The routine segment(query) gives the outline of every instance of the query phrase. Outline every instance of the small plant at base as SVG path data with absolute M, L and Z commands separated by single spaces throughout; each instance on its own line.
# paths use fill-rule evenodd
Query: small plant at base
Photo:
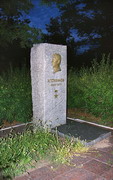
M 87 152 L 88 150 L 88 148 L 83 145 L 80 141 L 76 141 L 75 143 L 75 141 L 72 137 L 71 140 L 67 138 L 65 138 L 64 141 L 57 146 L 54 147 L 55 151 L 55 156 L 53 156 L 53 161 L 57 163 L 68 164 L 70 164 L 70 160 L 72 157 L 74 153 L 80 153 Z
M 32 167 L 34 161 L 36 162 L 44 158 L 48 159 L 47 157 L 51 158 L 55 161 L 53 162 L 61 163 L 65 163 L 69 162 L 69 158 L 71 158 L 72 153 L 78 150 L 76 150 L 77 147 L 80 151 L 80 146 L 82 150 L 83 145 L 81 146 L 79 142 L 79 144 L 74 142 L 73 140 L 63 139 L 63 141 L 59 140 L 61 139 L 59 138 L 47 131 L 42 130 L 38 129 L 37 131 L 33 132 L 29 130 L 21 134 L 14 135 L 10 134 L 9 137 L 3 138 L 0 139 L 0 169 L 2 169 L 2 172 L 4 176 L 8 176 L 9 175 L 13 177 L 22 173 L 26 171 L 26 169 Z M 50 157 L 50 153 L 51 151 L 51 155 Z

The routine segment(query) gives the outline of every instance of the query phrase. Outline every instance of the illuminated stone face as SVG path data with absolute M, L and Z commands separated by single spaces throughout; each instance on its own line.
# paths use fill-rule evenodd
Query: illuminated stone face
M 67 52 L 66 54 L 67 48 L 63 45 L 59 45 L 44 43 L 41 44 L 36 44 L 32 47 L 31 52 L 31 72 L 32 92 L 33 112 L 33 123 L 37 126 L 42 126 L 45 128 L 53 128 L 61 125 L 66 123 L 66 103 L 67 95 L 66 97 L 67 91 Z
M 59 71 L 61 71 L 60 65 L 61 63 L 61 55 L 59 54 L 53 54 L 52 64 L 53 68 L 53 72 L 55 73 Z

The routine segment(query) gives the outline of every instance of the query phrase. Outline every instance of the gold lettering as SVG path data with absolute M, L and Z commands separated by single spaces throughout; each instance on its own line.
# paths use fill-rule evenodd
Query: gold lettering
M 48 82 L 64 82 L 64 79 L 48 79 Z

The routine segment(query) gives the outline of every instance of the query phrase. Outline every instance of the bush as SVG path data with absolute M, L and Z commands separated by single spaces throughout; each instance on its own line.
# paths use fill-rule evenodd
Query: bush
M 113 62 L 111 61 L 109 55 L 107 58 L 104 54 L 102 57 L 102 59 L 99 64 L 96 60 L 93 60 L 91 69 L 83 68 L 78 73 L 71 71 L 69 72 L 68 81 L 68 96 L 69 100 L 68 103 L 68 107 L 73 107 L 84 108 L 86 109 L 94 115 L 102 117 L 104 119 L 108 118 L 110 119 L 112 118 L 113 120 Z
M 26 68 L 23 67 L 21 70 L 17 69 L 1 76 L 0 77 L 0 121 L 2 125 L 2 121 L 5 120 L 9 122 L 13 122 L 14 120 L 20 122 L 26 122 L 30 120 L 31 120 L 32 114 L 32 106 L 31 95 L 31 91 L 30 76 L 26 69 Z

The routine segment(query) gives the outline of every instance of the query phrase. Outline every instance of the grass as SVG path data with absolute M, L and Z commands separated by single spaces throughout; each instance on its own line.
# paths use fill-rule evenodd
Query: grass
M 9 137 L 0 139 L 0 168 L 5 176 L 14 176 L 24 172 L 28 168 L 32 167 L 34 161 L 36 162 L 44 158 L 48 157 L 57 163 L 69 163 L 69 161 L 74 152 L 83 152 L 87 150 L 80 142 L 75 143 L 72 138 L 71 141 L 67 139 L 59 139 L 57 135 L 52 135 L 50 132 L 42 130 L 37 130 L 36 132 L 28 131 L 22 134 L 18 134 L 16 135 L 10 134 Z M 89 112 L 99 118 L 99 123 L 107 125 L 113 124 L 113 61 L 110 62 L 110 57 L 103 55 L 102 60 L 98 64 L 96 60 L 94 60 L 90 69 L 84 68 L 77 72 L 73 69 L 69 71 L 68 78 L 68 108 L 75 108 L 84 109 L 85 112 Z M 19 122 L 26 122 L 31 121 L 32 117 L 32 108 L 31 91 L 30 76 L 24 67 L 20 70 L 16 69 L 12 71 L 12 70 L 7 74 L 0 76 L 0 124 L 2 124 L 4 120 L 11 122 L 15 120 Z
M 97 117 L 98 117 L 102 120 L 99 120 L 101 124 L 107 125 L 112 124 L 113 127 L 113 62 L 111 59 L 110 61 L 110 56 L 107 56 L 103 55 L 101 60 L 99 64 L 95 59 L 92 63 L 92 67 L 90 69 L 84 68 L 83 68 L 78 72 L 77 72 L 73 70 L 70 71 L 68 77 L 68 108 L 74 108 L 74 107 L 83 109 L 87 112 L 91 113 Z
M 11 70 L 6 74 L 1 75 L 0 78 L 0 125 L 2 124 L 4 120 L 5 120 L 11 123 L 11 122 L 15 121 L 22 122 L 27 122 L 31 120 L 32 114 L 32 108 L 31 91 L 30 76 L 25 67 L 23 67 L 20 71 L 19 69 Z
M 98 118 L 98 123 L 110 126 L 113 126 L 113 62 L 108 54 L 108 56 L 103 55 L 99 64 L 96 59 L 92 61 L 92 67 L 88 69 L 89 68 L 83 67 L 80 71 L 76 71 L 73 69 L 71 69 L 68 74 L 68 109 L 73 108 L 80 109 L 86 113 L 89 113 L 97 117 L 93 119 Z M 20 122 L 27 122 L 32 120 L 32 107 L 31 88 L 30 75 L 24 66 L 21 70 L 17 69 L 13 70 L 11 69 L 9 73 L 0 76 L 0 125 L 2 125 L 4 121 L 8 121 L 10 123 L 15 121 Z M 87 117 L 81 117 L 87 120 Z
M 67 139 L 59 139 L 57 135 L 52 134 L 46 130 L 46 131 L 40 129 L 36 131 L 33 131 L 35 132 L 29 130 L 25 132 L 22 134 L 15 134 L 17 135 L 10 134 L 9 137 L 3 138 L 0 139 L 0 169 L 2 170 L 2 174 L 6 177 L 11 176 L 9 177 L 13 177 L 20 174 L 24 172 L 28 169 L 32 167 L 33 167 L 34 161 L 37 162 L 41 159 L 48 159 L 55 162 L 56 163 L 69 163 L 69 161 L 74 152 L 83 152 L 87 151 L 87 147 L 86 149 L 79 141 L 74 143 L 73 138 L 71 141 Z

